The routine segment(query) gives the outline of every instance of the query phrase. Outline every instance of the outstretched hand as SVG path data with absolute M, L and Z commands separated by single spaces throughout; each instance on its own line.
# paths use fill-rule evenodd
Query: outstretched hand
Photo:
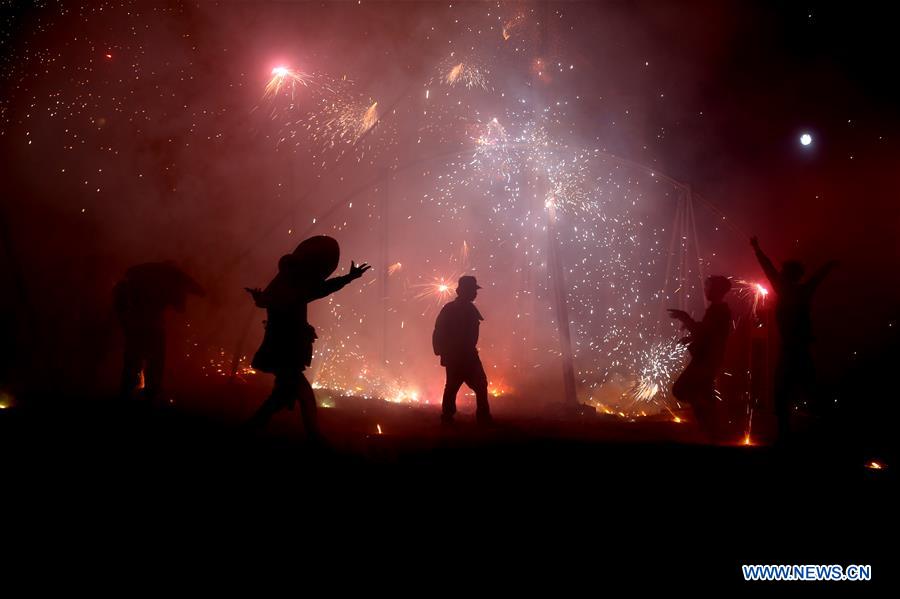
M 352 279 L 356 279 L 361 277 L 363 273 L 370 269 L 372 267 L 366 263 L 361 263 L 360 265 L 356 265 L 354 261 L 351 261 L 351 265 L 349 275 Z
M 690 315 L 686 312 L 682 310 L 678 309 L 668 309 L 670 317 L 678 320 L 684 323 L 692 319 Z
M 259 288 L 253 288 L 245 287 L 244 290 L 250 293 L 256 303 L 258 304 L 261 298 L 262 294 L 262 290 Z
M 259 288 L 255 288 L 245 287 L 244 289 L 253 296 L 255 297 L 261 293 L 261 289 Z

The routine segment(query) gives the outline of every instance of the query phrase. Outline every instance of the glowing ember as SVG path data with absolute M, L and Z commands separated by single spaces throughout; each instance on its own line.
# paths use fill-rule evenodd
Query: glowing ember
M 875 461 L 871 461 L 866 464 L 866 468 L 876 470 L 881 470 L 885 468 L 885 465 L 879 462 Z

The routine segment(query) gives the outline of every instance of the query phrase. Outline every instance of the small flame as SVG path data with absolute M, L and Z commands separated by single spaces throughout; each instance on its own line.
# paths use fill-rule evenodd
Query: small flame
M 875 461 L 871 461 L 866 464 L 866 468 L 876 470 L 881 470 L 885 468 L 885 467 L 882 463 Z
M 380 423 L 376 425 L 378 435 L 382 435 L 383 433 Z

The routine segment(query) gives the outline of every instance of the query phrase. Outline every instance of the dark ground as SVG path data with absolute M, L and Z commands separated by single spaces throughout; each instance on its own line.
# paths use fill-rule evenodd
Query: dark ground
M 345 398 L 320 414 L 331 449 L 318 451 L 302 441 L 296 411 L 279 416 L 266 436 L 247 438 L 234 433 L 234 420 L 176 409 L 94 400 L 36 403 L 0 411 L 0 444 L 4 462 L 3 514 L 8 526 L 4 544 L 12 556 L 46 574 L 30 580 L 32 590 L 63 581 L 136 590 L 135 580 L 176 593 L 213 586 L 256 595 L 256 586 L 285 581 L 299 595 L 313 579 L 337 594 L 354 589 L 381 594 L 405 587 L 427 596 L 450 588 L 531 595 L 604 594 L 615 585 L 650 585 L 670 588 L 735 587 L 766 592 L 772 583 L 742 583 L 741 563 L 871 564 L 879 586 L 896 579 L 896 498 L 891 461 L 885 471 L 870 470 L 862 446 L 824 432 L 787 451 L 767 447 L 711 446 L 695 443 L 691 426 L 664 422 L 629 423 L 603 417 L 566 419 L 559 415 L 519 416 L 497 409 L 498 425 L 485 431 L 467 416 L 450 432 L 439 427 L 436 409 Z M 877 587 L 863 583 L 830 583 L 831 590 L 854 595 Z M 188 572 L 199 588 L 173 582 Z M 118 576 L 129 579 L 128 588 L 115 585 Z M 793 583 L 811 589 L 822 585 Z

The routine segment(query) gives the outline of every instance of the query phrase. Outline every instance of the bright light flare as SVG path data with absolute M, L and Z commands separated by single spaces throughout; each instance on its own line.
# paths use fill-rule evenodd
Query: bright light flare
M 291 69 L 285 66 L 275 66 L 271 72 L 272 76 L 265 88 L 264 93 L 264 97 L 273 97 L 277 95 L 286 87 L 290 87 L 291 93 L 293 94 L 296 84 L 300 84 L 307 88 L 311 80 L 311 76 L 305 73 Z
M 455 293 L 455 281 L 460 277 L 457 275 L 448 277 L 438 277 L 427 283 L 415 285 L 413 286 L 420 289 L 415 296 L 418 299 L 432 300 L 438 304 L 444 303 L 452 299 Z

